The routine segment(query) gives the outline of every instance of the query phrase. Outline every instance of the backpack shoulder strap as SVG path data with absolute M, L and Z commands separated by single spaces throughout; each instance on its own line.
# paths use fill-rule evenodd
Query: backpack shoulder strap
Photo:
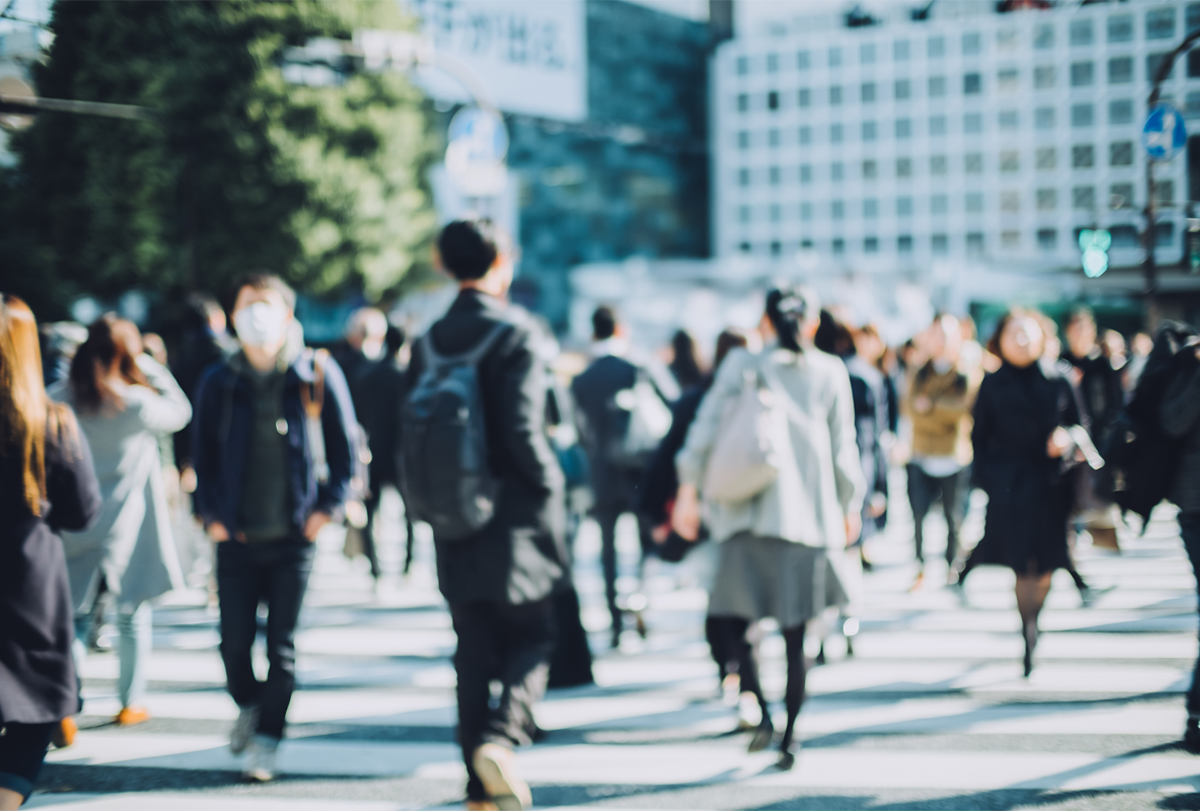
M 431 332 L 427 333 L 419 343 L 426 368 L 434 368 L 446 365 L 466 365 L 473 366 L 479 363 L 486 354 L 513 325 L 507 322 L 501 322 L 492 327 L 477 346 L 466 352 L 451 356 L 441 354 L 434 348 Z
M 306 414 L 312 418 L 318 418 L 322 413 L 325 388 L 325 376 L 326 366 L 331 354 L 325 349 L 305 349 L 305 359 L 311 359 L 313 371 L 313 381 L 310 385 L 301 382 L 300 389 L 301 402 Z

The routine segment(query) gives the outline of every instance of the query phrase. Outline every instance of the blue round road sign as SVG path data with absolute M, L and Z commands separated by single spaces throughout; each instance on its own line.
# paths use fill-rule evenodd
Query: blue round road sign
M 1159 161 L 1170 161 L 1186 146 L 1187 134 L 1183 114 L 1170 104 L 1160 103 L 1151 110 L 1143 127 L 1142 142 L 1150 158 Z

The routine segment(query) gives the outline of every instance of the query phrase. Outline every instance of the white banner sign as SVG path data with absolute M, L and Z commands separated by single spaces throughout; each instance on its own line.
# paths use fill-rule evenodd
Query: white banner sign
M 579 121 L 587 118 L 586 27 L 584 0 L 409 0 L 408 6 L 422 22 L 422 30 L 438 51 L 449 53 L 465 62 L 488 91 L 492 102 L 503 111 L 566 121 Z M 472 101 L 467 91 L 456 81 L 440 71 L 422 70 L 419 81 L 435 99 L 456 102 Z

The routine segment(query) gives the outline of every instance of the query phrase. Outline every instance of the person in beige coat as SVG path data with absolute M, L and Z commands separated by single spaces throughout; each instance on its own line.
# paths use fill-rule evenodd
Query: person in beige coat
M 721 619 L 727 649 L 746 651 L 738 665 L 743 690 L 754 694 L 762 709 L 762 720 L 750 742 L 751 753 L 768 747 L 774 738 L 774 725 L 758 679 L 753 654 L 743 640 L 748 625 L 769 616 L 777 620 L 785 641 L 788 667 L 786 698 L 787 721 L 781 744 L 780 769 L 793 767 L 794 726 L 804 697 L 805 675 L 803 644 L 806 623 L 829 607 L 846 605 L 845 548 L 856 540 L 861 530 L 861 508 L 866 488 L 859 459 L 850 382 L 844 363 L 811 347 L 821 308 L 814 295 L 803 287 L 770 291 L 761 328 L 767 347 L 759 356 L 735 349 L 724 362 L 676 460 L 680 486 L 671 523 L 683 538 L 695 538 L 701 518 L 701 500 L 711 534 L 721 544 L 718 570 L 710 594 L 709 615 Z M 755 495 L 735 503 L 717 501 L 701 492 L 712 454 L 722 431 L 730 428 L 730 413 L 748 385 L 759 385 L 765 380 L 773 402 L 785 415 L 786 432 L 777 433 L 774 480 Z

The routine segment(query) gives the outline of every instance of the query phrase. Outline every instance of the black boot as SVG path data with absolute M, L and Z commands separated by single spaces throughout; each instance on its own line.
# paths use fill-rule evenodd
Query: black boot
M 748 747 L 748 752 L 753 753 L 761 751 L 767 748 L 773 740 L 774 736 L 774 727 L 768 711 L 764 709 L 762 720 L 755 731 Z

